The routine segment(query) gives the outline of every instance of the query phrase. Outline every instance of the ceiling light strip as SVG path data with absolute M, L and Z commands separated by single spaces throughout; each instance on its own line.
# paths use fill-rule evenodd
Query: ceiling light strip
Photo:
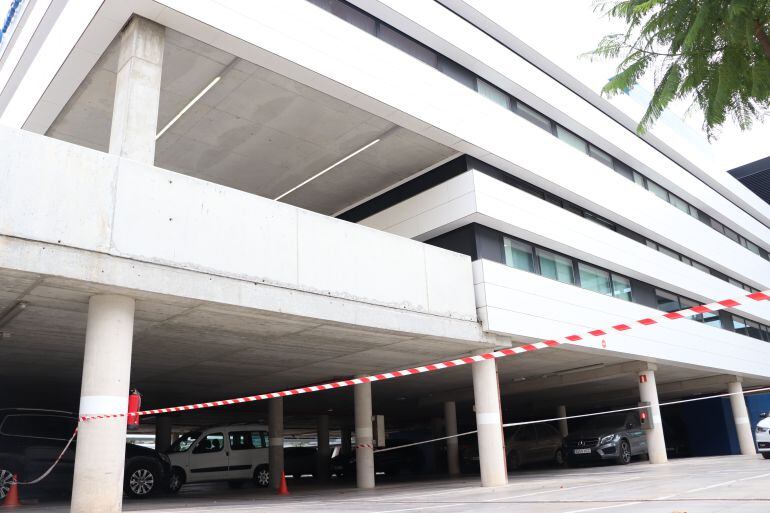
M 221 80 L 222 76 L 220 75 L 216 77 L 200 92 L 173 118 L 164 126 L 162 130 L 158 132 L 155 138 L 156 141 L 173 125 L 196 103 L 213 87 Z
M 379 138 L 360 148 L 338 161 L 296 186 L 275 198 L 276 202 L 279 200 L 329 171 L 372 146 L 381 141 L 381 139 Z

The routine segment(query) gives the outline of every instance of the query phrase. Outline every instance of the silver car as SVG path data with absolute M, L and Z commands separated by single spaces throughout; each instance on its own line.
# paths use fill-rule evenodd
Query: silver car
M 506 451 L 508 470 L 515 469 L 519 466 L 532 463 L 553 462 L 559 465 L 564 464 L 564 455 L 562 447 L 562 437 L 559 431 L 549 424 L 532 424 L 518 427 L 513 430 L 506 439 Z

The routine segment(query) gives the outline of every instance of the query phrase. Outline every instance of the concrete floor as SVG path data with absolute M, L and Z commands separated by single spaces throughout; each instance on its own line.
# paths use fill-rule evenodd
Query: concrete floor
M 417 511 L 465 512 L 472 509 L 479 512 L 568 513 L 626 509 L 630 512 L 704 512 L 767 512 L 770 508 L 770 462 L 757 457 L 728 456 L 675 460 L 666 465 L 650 465 L 645 462 L 634 463 L 626 467 L 608 466 L 572 469 L 540 469 L 520 471 L 510 475 L 510 484 L 504 487 L 483 489 L 478 486 L 478 478 L 470 477 L 455 480 L 443 479 L 383 483 L 370 492 L 351 489 L 349 483 L 332 482 L 323 487 L 308 480 L 289 482 L 291 497 L 278 497 L 271 492 L 249 488 L 231 491 L 223 484 L 189 485 L 177 496 L 164 496 L 145 501 L 125 501 L 124 510 L 160 513 L 204 513 L 224 511 L 256 512 L 275 511 L 304 513 L 343 512 L 394 513 Z M 65 513 L 69 510 L 65 504 L 26 506 L 25 512 Z

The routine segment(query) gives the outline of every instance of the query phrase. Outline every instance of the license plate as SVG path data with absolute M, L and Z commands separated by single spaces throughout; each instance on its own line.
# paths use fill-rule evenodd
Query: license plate
M 580 449 L 574 449 L 574 454 L 589 454 L 591 453 L 591 449 L 589 448 L 582 448 Z

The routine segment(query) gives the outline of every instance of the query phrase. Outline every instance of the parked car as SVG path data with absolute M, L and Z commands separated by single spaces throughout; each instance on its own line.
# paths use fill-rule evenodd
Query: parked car
M 539 423 L 521 426 L 512 431 L 506 439 L 506 449 L 507 465 L 509 470 L 515 469 L 522 465 L 534 463 L 552 462 L 558 465 L 563 465 L 565 461 L 562 445 L 563 438 L 560 432 L 550 424 Z
M 770 459 L 770 416 L 765 411 L 761 415 L 762 419 L 758 423 L 755 430 L 756 441 L 758 452 L 766 459 Z
M 620 412 L 588 417 L 573 430 L 569 434 L 564 440 L 564 453 L 569 464 L 576 464 L 581 462 L 607 460 L 622 464 L 629 464 L 633 456 L 646 454 L 648 450 L 646 436 L 641 426 L 636 412 Z
M 0 413 L 0 501 L 7 495 L 14 474 L 22 482 L 34 479 L 43 474 L 57 458 L 74 432 L 78 422 L 77 416 L 69 412 L 32 409 L 2 409 Z M 151 449 L 127 443 L 126 448 L 124 479 L 124 491 L 129 497 L 140 498 L 147 497 L 164 488 L 171 470 L 170 462 L 167 456 Z M 73 442 L 51 474 L 38 484 L 20 487 L 20 495 L 69 494 L 72 484 L 76 442 Z
M 562 466 L 565 462 L 562 444 L 562 437 L 560 432 L 550 424 L 538 423 L 506 429 L 505 449 L 508 471 L 529 464 L 551 462 Z M 479 468 L 478 443 L 475 435 L 461 438 L 460 453 L 461 471 L 466 472 L 477 472 Z
M 425 463 L 423 455 L 419 447 L 411 446 L 401 449 L 376 453 L 375 451 L 374 458 L 375 472 L 391 476 L 405 473 L 412 474 L 418 474 L 423 470 Z M 356 455 L 354 450 L 352 454 L 341 454 L 331 459 L 331 472 L 338 477 L 343 478 L 354 476 L 356 472 Z M 399 447 L 413 442 L 408 440 L 388 440 L 385 447 Z
M 318 467 L 317 456 L 318 452 L 316 447 L 284 447 L 284 470 L 286 475 L 296 478 L 309 475 L 315 478 L 318 471 Z
M 240 487 L 244 482 L 251 481 L 261 487 L 266 487 L 270 484 L 268 439 L 267 430 L 264 425 L 233 425 L 212 427 L 186 433 L 176 440 L 167 451 L 172 467 L 169 483 L 169 490 L 175 494 L 186 483 L 214 481 L 227 481 L 231 487 Z

